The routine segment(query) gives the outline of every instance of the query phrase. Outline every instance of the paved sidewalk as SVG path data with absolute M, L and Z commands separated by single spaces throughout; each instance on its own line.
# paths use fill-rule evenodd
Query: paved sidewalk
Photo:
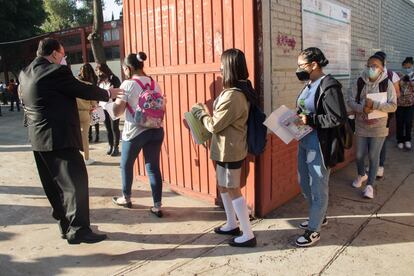
M 0 275 L 221 275 L 414 275 L 414 153 L 397 151 L 393 143 L 389 143 L 389 156 L 385 170 L 385 180 L 378 182 L 378 193 L 374 200 L 361 199 L 361 191 L 350 187 L 356 172 L 354 164 L 332 175 L 328 214 L 329 224 L 322 229 L 320 245 L 307 249 L 295 248 L 294 239 L 303 232 L 296 227 L 306 216 L 306 202 L 299 196 L 263 219 L 258 219 L 253 222 L 259 245 L 253 249 L 230 248 L 226 243 L 227 238 L 213 234 L 212 229 L 224 222 L 225 214 L 221 209 L 203 202 L 178 195 L 166 189 L 164 195 L 165 217 L 161 219 L 152 216 L 148 211 L 152 201 L 148 184 L 134 182 L 133 209 L 120 208 L 111 204 L 111 197 L 120 194 L 120 185 L 119 157 L 109 157 L 105 154 L 106 143 L 91 144 L 91 158 L 100 161 L 89 167 L 91 220 L 93 229 L 108 233 L 109 239 L 99 244 L 69 245 L 60 238 L 57 226 L 50 214 L 50 208 L 40 184 L 30 147 L 27 142 L 26 131 L 21 124 L 22 113 L 10 112 L 4 107 L 0 122 Z M 102 130 L 100 137 L 104 138 L 105 134 Z

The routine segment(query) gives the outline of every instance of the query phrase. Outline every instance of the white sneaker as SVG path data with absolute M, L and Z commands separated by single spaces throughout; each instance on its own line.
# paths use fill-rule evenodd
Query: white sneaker
M 85 165 L 88 165 L 86 166 L 91 165 L 96 162 L 95 161 L 94 159 L 88 159 L 86 160 L 85 161 Z
M 405 148 L 407 149 L 411 149 L 412 145 L 411 147 L 411 142 L 410 141 L 406 141 L 405 144 Z
M 397 147 L 402 150 L 404 147 L 404 143 L 398 143 Z
M 363 196 L 366 198 L 373 199 L 374 197 L 374 190 L 372 186 L 373 185 L 367 185 L 363 193 Z
M 368 177 L 366 174 L 363 176 L 358 175 L 357 179 L 354 180 L 352 184 L 353 187 L 355 188 L 359 188 L 363 185 L 361 184 L 368 179 Z
M 376 177 L 380 179 L 382 179 L 384 176 L 384 167 L 380 166 L 378 168 Z

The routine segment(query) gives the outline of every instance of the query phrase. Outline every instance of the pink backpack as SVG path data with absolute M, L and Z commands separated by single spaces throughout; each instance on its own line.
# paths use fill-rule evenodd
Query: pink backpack
M 128 110 L 134 118 L 134 121 L 137 125 L 148 128 L 159 128 L 163 126 L 163 120 L 165 112 L 165 107 L 164 98 L 161 93 L 155 90 L 155 83 L 153 79 L 151 79 L 151 82 L 144 85 L 139 79 L 133 79 L 143 90 L 138 99 L 138 103 L 135 109 L 135 111 L 127 102 L 126 106 Z

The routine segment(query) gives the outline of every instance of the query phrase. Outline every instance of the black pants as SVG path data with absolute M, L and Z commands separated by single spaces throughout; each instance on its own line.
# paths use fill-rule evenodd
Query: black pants
M 411 141 L 411 136 L 413 117 L 413 106 L 405 107 L 400 106 L 397 108 L 396 115 L 396 120 L 397 142 L 399 143 L 403 143 L 407 141 Z
M 14 96 L 12 96 L 10 100 L 10 111 L 13 111 L 14 109 L 14 102 L 16 102 L 16 107 L 17 111 L 20 111 L 20 101 L 18 97 Z
M 65 149 L 48 152 L 44 152 L 34 151 L 34 155 L 37 166 L 40 179 L 47 197 L 52 207 L 52 215 L 58 222 L 62 234 L 66 234 L 69 239 L 90 231 L 89 208 L 88 179 L 87 171 L 84 163 L 83 158 L 78 149 Z
M 94 125 L 95 129 L 95 139 L 98 140 L 99 138 L 99 123 L 98 123 Z M 92 140 L 92 126 L 89 127 L 89 132 L 88 134 L 89 140 Z
M 106 110 L 104 110 L 105 116 L 105 125 L 107 132 L 107 136 L 109 145 L 115 147 L 119 146 L 120 136 L 119 123 L 120 119 L 114 120 L 112 120 L 110 116 Z

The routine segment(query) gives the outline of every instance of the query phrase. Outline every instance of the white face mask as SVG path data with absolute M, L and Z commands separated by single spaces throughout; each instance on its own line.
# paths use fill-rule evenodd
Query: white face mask
M 65 56 L 61 59 L 60 64 L 63 65 L 67 65 L 66 57 Z

